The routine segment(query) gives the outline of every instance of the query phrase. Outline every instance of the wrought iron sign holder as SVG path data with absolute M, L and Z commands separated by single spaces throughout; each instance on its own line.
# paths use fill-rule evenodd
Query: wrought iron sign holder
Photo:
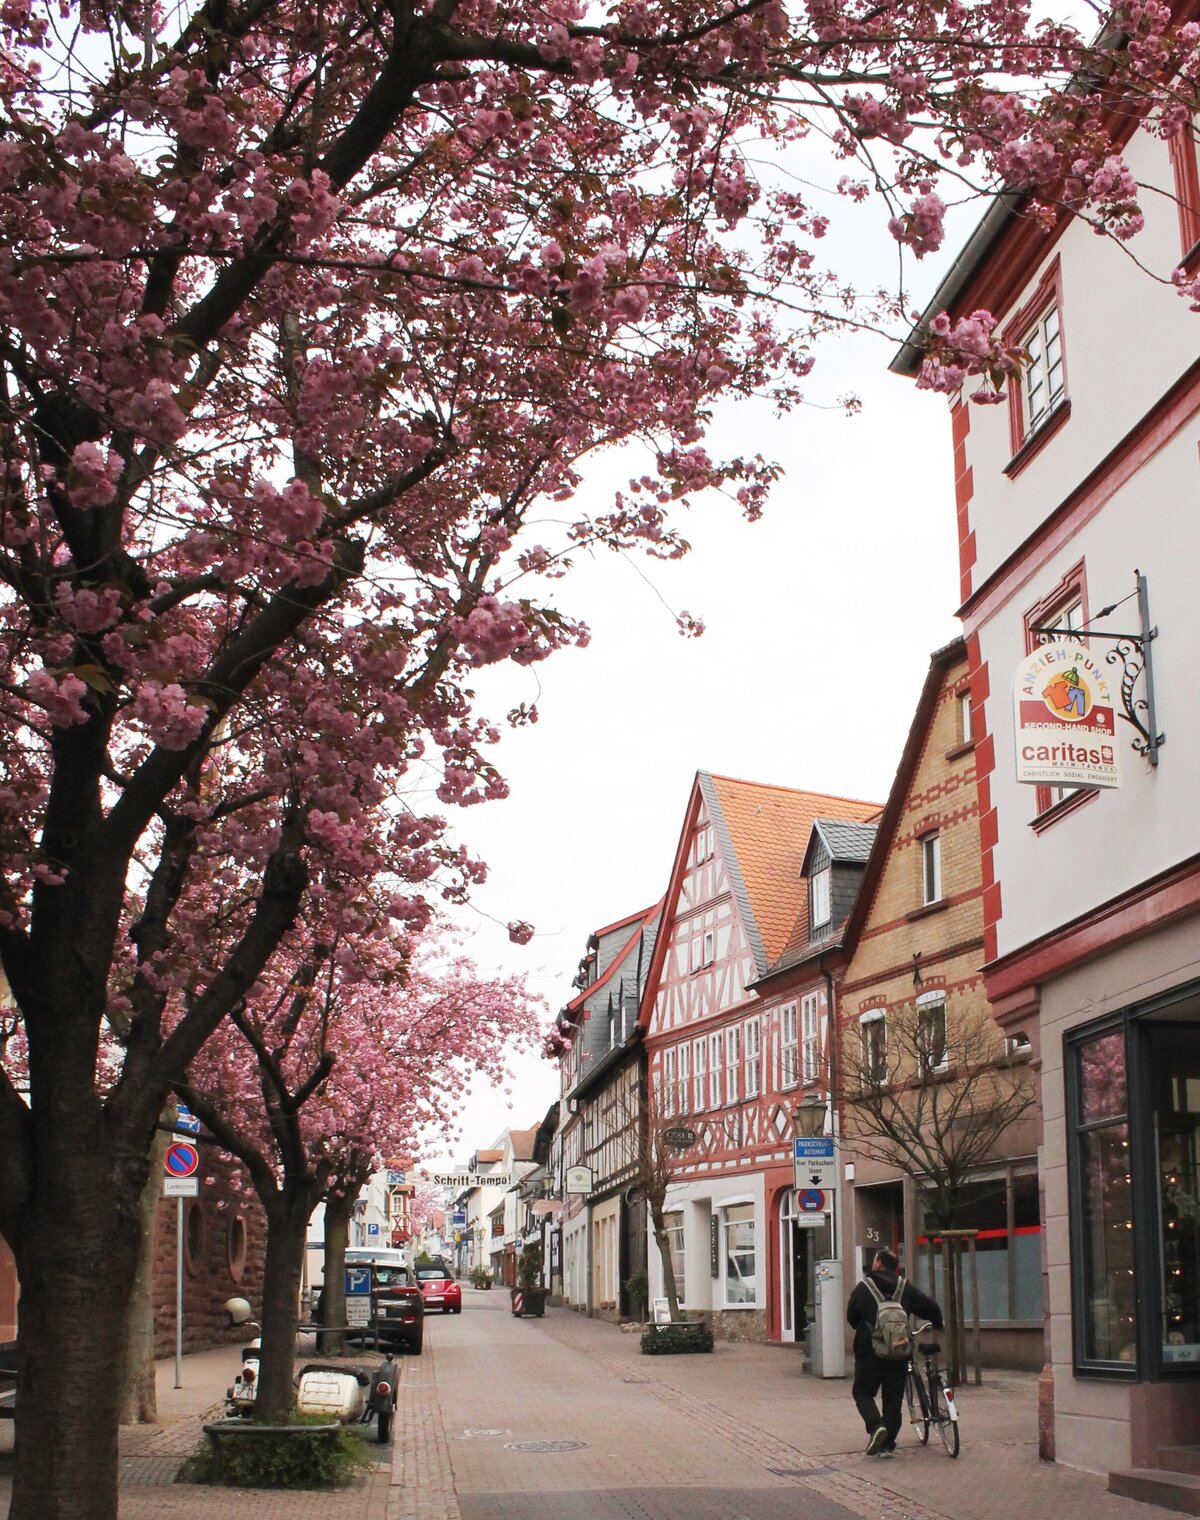
M 1030 630 L 1043 644 L 1064 636 L 1106 639 L 1115 645 L 1105 656 L 1105 663 L 1121 667 L 1120 691 L 1121 709 L 1118 715 L 1135 729 L 1139 737 L 1131 741 L 1131 746 L 1136 753 L 1146 756 L 1154 767 L 1158 762 L 1158 752 L 1165 742 L 1165 735 L 1157 727 L 1151 648 L 1159 630 L 1150 624 L 1147 578 L 1135 569 L 1136 591 L 1140 624 L 1140 633 L 1107 633 L 1093 630 L 1089 624 L 1110 614 L 1130 598 L 1103 607 L 1088 624 L 1077 630 L 1068 630 L 1061 627 L 1031 626 Z M 1145 675 L 1145 696 L 1140 698 L 1135 697 L 1134 690 L 1139 677 Z

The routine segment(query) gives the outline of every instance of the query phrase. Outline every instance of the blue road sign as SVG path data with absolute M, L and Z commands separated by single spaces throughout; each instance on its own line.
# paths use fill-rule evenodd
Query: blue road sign
M 366 1232 L 368 1237 L 378 1237 L 380 1233 L 380 1226 L 377 1222 L 367 1223 Z
M 184 1104 L 177 1104 L 177 1116 L 174 1128 L 176 1132 L 199 1135 L 201 1127 L 201 1123 L 198 1117 L 192 1113 Z
M 355 1266 L 345 1268 L 345 1292 L 348 1297 L 367 1295 L 370 1291 L 370 1268 L 366 1266 Z

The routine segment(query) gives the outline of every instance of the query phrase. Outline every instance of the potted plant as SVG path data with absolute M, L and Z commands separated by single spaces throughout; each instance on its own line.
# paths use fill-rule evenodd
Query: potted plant
M 477 1265 L 470 1270 L 470 1280 L 475 1289 L 491 1289 L 493 1281 L 493 1274 L 487 1266 Z
M 625 1288 L 629 1298 L 630 1317 L 637 1320 L 645 1320 L 649 1301 L 649 1274 L 642 1268 L 631 1273 L 625 1284 Z
M 543 1252 L 541 1242 L 531 1241 L 524 1246 L 518 1262 L 517 1284 L 512 1290 L 512 1311 L 515 1316 L 526 1317 L 543 1317 L 548 1290 L 541 1283 Z

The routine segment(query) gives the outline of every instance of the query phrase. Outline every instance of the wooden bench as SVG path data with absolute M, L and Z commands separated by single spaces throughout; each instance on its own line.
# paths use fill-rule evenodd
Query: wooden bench
M 213 1456 L 211 1481 L 218 1485 L 223 1475 L 223 1450 L 226 1441 L 260 1438 L 301 1437 L 306 1439 L 334 1441 L 342 1428 L 340 1423 L 276 1425 L 257 1424 L 249 1420 L 231 1419 L 204 1424 L 203 1431 L 211 1441 Z
M 18 1380 L 18 1374 L 15 1369 L 5 1368 L 0 1368 L 0 1419 L 15 1419 Z

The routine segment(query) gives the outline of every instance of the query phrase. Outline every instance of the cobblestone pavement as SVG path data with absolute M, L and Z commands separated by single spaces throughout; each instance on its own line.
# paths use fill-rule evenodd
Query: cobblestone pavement
M 563 1310 L 549 1310 L 543 1319 L 515 1320 L 505 1292 L 466 1290 L 463 1314 L 427 1320 L 424 1355 L 398 1360 L 399 1403 L 391 1451 L 369 1444 L 376 1464 L 357 1486 L 336 1492 L 264 1493 L 175 1484 L 177 1467 L 199 1442 L 203 1421 L 217 1411 L 237 1361 L 236 1346 L 184 1358 L 182 1390 L 173 1389 L 173 1362 L 160 1363 L 158 1426 L 125 1429 L 121 1437 L 121 1520 L 225 1520 L 242 1505 L 252 1505 L 255 1520 L 562 1520 L 869 1520 L 1036 1520 L 1151 1520 L 1165 1512 L 1107 1494 L 1102 1478 L 1039 1462 L 1036 1453 L 1036 1381 L 1032 1375 L 997 1373 L 959 1393 L 964 1448 L 958 1461 L 949 1461 L 933 1436 L 925 1449 L 905 1431 L 895 1460 L 866 1459 L 865 1438 L 845 1381 L 808 1378 L 795 1348 L 719 1344 L 711 1356 L 643 1357 L 637 1336 Z M 0 1427 L 0 1506 L 9 1487 L 3 1454 L 12 1432 Z

